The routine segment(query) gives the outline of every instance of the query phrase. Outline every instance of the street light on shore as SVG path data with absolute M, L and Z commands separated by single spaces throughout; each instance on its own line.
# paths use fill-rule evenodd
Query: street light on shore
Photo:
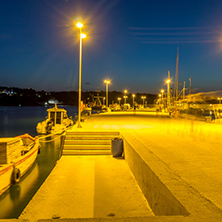
M 217 99 L 219 100 L 219 104 L 221 104 L 221 102 L 222 98 L 218 97 Z
M 129 97 L 125 95 L 123 96 L 125 103 L 123 104 L 126 104 L 126 99 Z
M 79 54 L 79 93 L 78 108 L 78 128 L 81 128 L 82 127 L 80 123 L 81 117 L 81 76 L 82 60 L 82 39 L 86 37 L 86 36 L 83 32 L 82 34 L 82 30 L 83 24 L 79 22 L 75 25 L 80 29 L 80 39 Z
M 126 105 L 126 97 L 127 99 L 126 93 L 129 91 L 125 90 L 124 89 L 125 97 L 124 95 L 125 103 Z
M 162 105 L 163 103 L 163 97 L 164 89 L 161 90 L 162 96 Z
M 162 95 L 160 93 L 159 95 L 159 105 L 161 100 Z
M 83 26 L 84 25 L 80 22 L 79 21 L 76 25 L 77 27 L 81 29 Z
M 134 107 L 134 102 L 135 94 L 132 94 L 133 102 L 133 109 Z
M 120 104 L 121 98 L 119 97 L 117 98 L 119 102 L 119 106 Z
M 108 112 L 108 85 L 110 84 L 110 80 L 104 80 L 104 82 L 106 85 L 106 108 Z
M 169 109 L 170 103 L 170 81 L 172 80 L 168 79 L 166 80 L 167 86 L 167 106 Z
M 146 96 L 141 96 L 141 97 L 143 100 L 143 108 L 144 106 L 144 101 L 146 98 Z

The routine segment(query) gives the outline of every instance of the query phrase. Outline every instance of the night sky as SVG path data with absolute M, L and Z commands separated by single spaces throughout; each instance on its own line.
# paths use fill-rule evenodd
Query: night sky
M 32 88 L 36 90 L 55 91 L 63 91 L 78 90 L 79 36 L 79 31 L 75 26 L 76 22 L 81 20 L 84 24 L 83 31 L 87 36 L 83 41 L 82 86 L 83 91 L 100 89 L 105 90 L 104 79 L 111 79 L 109 90 L 123 91 L 125 89 L 132 93 L 159 93 L 160 89 L 165 88 L 168 70 L 170 70 L 173 83 L 176 69 L 177 46 L 179 49 L 179 83 L 186 82 L 187 87 L 191 76 L 193 92 L 201 91 L 222 90 L 222 0 L 216 0 L 114 0 L 0 0 L 0 86 L 27 88 Z

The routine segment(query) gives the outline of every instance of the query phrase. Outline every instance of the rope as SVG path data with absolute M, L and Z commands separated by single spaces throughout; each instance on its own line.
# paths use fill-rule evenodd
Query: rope
M 63 132 L 66 131 L 65 132 L 73 126 L 68 126 L 70 127 L 67 127 L 64 131 L 63 130 L 59 131 L 55 131 L 55 132 L 45 136 L 39 137 L 39 142 L 51 142 L 62 136 L 63 136 Z M 61 135 L 57 135 L 59 136 L 53 138 L 53 139 L 45 141 L 46 140 L 42 141 L 40 140 L 42 140 L 49 137 L 54 136 L 56 135 L 54 134 L 59 132 L 61 132 Z
M 51 142 L 62 136 L 63 135 L 59 135 L 59 136 L 53 138 L 53 139 L 45 141 L 44 139 L 44 141 L 40 141 L 42 138 L 39 138 L 39 143 L 40 142 L 45 142 L 43 143 L 50 142 Z M 53 135 L 52 133 L 51 135 Z M 46 138 L 46 137 L 45 136 L 45 138 Z

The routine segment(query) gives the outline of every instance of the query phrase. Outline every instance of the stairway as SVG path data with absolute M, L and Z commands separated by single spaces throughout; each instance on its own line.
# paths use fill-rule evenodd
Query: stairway
M 119 138 L 120 136 L 119 132 L 101 131 L 87 131 L 89 132 L 83 131 L 67 131 L 63 149 L 63 155 L 111 155 L 111 140 L 115 138 Z

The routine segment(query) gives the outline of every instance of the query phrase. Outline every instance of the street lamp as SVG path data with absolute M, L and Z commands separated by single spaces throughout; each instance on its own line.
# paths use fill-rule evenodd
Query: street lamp
M 126 99 L 129 97 L 125 95 L 123 96 L 125 103 L 123 104 L 126 104 Z
M 163 97 L 164 89 L 161 90 L 162 96 L 162 105 L 163 103 Z
M 126 93 L 129 91 L 125 90 L 124 89 L 125 97 L 124 95 L 125 103 L 126 105 L 126 97 L 127 99 Z
M 170 81 L 172 80 L 168 79 L 166 80 L 167 86 L 167 106 L 169 109 L 170 103 Z
M 76 25 L 77 27 L 81 29 L 83 26 L 84 25 L 80 22 L 79 21 Z
M 146 98 L 146 96 L 141 96 L 141 97 L 143 100 L 143 109 L 144 107 L 144 101 Z
M 119 97 L 117 98 L 119 102 L 119 106 L 120 104 L 121 98 Z
M 83 26 L 83 24 L 79 22 L 75 25 L 80 29 L 80 40 L 79 55 L 79 94 L 78 109 L 78 128 L 81 128 L 82 127 L 80 123 L 81 115 L 81 107 L 80 109 L 81 105 L 81 75 L 82 59 L 82 39 L 86 37 L 86 36 L 83 32 L 82 34 L 82 29 L 81 29 Z
M 105 102 L 104 102 L 106 98 L 104 96 L 103 99 L 103 106 Z
M 134 107 L 134 102 L 135 94 L 132 94 L 133 104 L 133 109 Z
M 110 80 L 104 80 L 104 82 L 106 85 L 106 108 L 108 112 L 108 85 L 110 84 Z
M 162 95 L 160 93 L 159 95 L 159 105 L 161 100 Z
M 221 104 L 221 102 L 222 98 L 218 97 L 217 99 L 219 100 L 219 104 Z

